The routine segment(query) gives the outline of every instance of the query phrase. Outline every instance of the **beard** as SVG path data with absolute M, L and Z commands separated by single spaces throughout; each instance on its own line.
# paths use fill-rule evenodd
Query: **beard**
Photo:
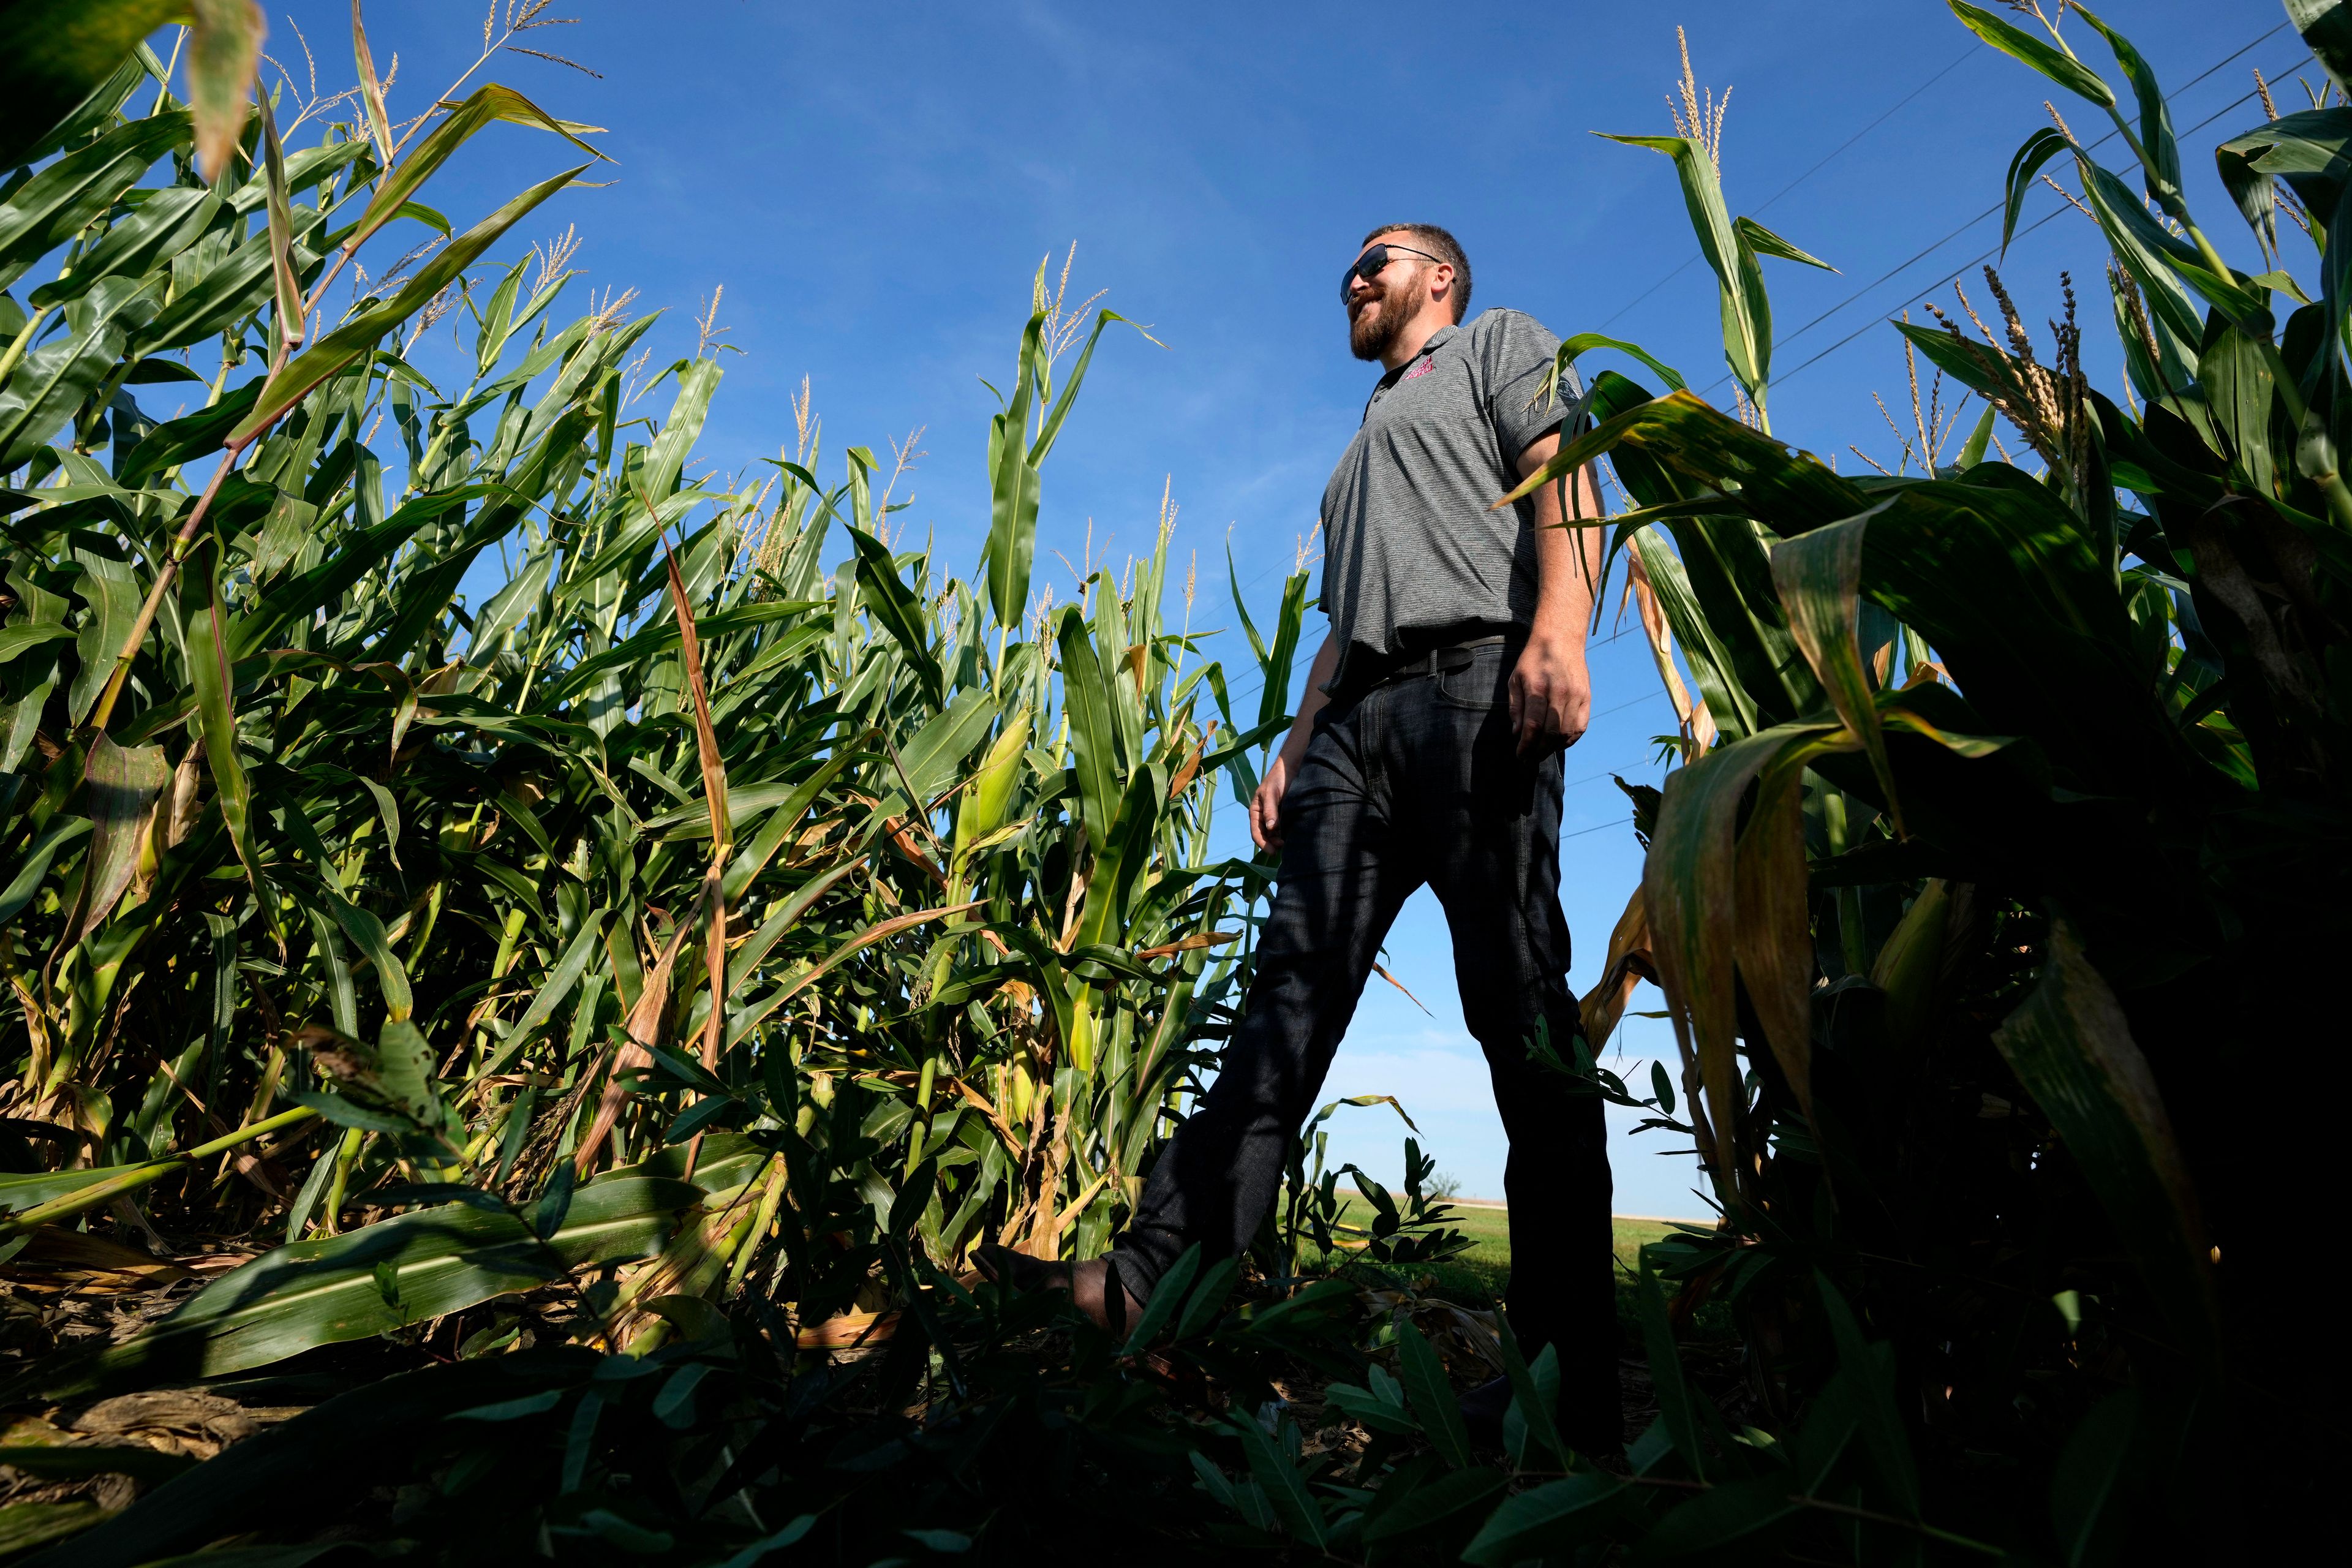
M 1360 361 L 1372 362 L 1381 360 L 1402 332 L 1412 314 L 1406 308 L 1410 298 L 1402 288 L 1384 286 L 1349 321 L 1349 344 L 1352 354 Z M 1376 313 L 1370 308 L 1376 300 L 1379 308 Z

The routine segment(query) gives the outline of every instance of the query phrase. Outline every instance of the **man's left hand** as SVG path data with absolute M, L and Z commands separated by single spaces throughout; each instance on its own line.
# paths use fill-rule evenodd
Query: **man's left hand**
M 1539 755 L 1574 744 L 1588 727 L 1591 707 L 1590 683 L 1582 646 L 1565 637 L 1538 634 L 1531 637 L 1513 670 L 1508 682 L 1509 714 L 1519 756 Z

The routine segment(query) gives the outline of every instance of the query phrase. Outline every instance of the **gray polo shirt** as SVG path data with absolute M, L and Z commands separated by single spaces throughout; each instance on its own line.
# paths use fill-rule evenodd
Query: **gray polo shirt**
M 1528 446 L 1559 428 L 1565 405 L 1573 409 L 1583 395 L 1572 367 L 1562 380 L 1558 402 L 1539 395 L 1560 341 L 1525 313 L 1499 308 L 1434 333 L 1414 359 L 1381 377 L 1355 437 L 1331 476 L 1322 504 L 1325 557 L 1320 601 L 1344 652 L 1336 688 L 1386 656 L 1416 645 L 1415 632 L 1531 623 L 1538 584 L 1532 500 L 1496 512 L 1486 509 L 1517 482 L 1516 460 Z

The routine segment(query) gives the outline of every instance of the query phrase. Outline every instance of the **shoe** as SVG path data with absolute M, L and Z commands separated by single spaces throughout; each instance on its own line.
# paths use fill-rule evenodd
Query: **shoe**
M 1507 1377 L 1497 1376 L 1463 1394 L 1459 1402 L 1471 1443 L 1475 1447 L 1499 1450 L 1505 1447 L 1504 1418 L 1513 1401 L 1513 1392 Z
M 1472 1445 L 1499 1451 L 1505 1447 L 1504 1423 L 1515 1397 L 1508 1378 L 1497 1376 L 1462 1394 L 1459 1403 Z M 1617 1454 L 1622 1448 L 1622 1415 L 1612 1411 L 1586 1419 L 1559 1413 L 1560 1436 L 1577 1455 L 1597 1460 Z
M 1123 1287 L 1111 1290 L 1111 1266 L 1108 1258 L 1074 1262 L 1040 1259 L 996 1244 L 985 1244 L 974 1250 L 973 1260 L 982 1275 L 992 1282 L 1022 1292 L 1050 1290 L 1069 1294 L 1073 1302 L 1096 1325 L 1116 1337 L 1124 1336 L 1143 1311 L 1143 1303 Z

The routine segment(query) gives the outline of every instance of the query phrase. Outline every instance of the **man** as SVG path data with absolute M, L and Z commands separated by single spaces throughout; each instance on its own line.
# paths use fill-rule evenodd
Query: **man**
M 1591 702 L 1583 647 L 1599 559 L 1598 530 L 1562 528 L 1559 487 L 1547 486 L 1512 509 L 1487 508 L 1555 455 L 1566 410 L 1541 392 L 1559 341 L 1527 315 L 1493 309 L 1465 326 L 1472 269 L 1454 237 L 1433 225 L 1400 224 L 1369 234 L 1342 279 L 1352 353 L 1385 368 L 1325 493 L 1322 605 L 1330 624 L 1294 724 L 1250 806 L 1253 838 L 1282 862 L 1243 1018 L 1213 1085 L 1153 1166 L 1142 1200 L 1109 1258 L 1054 1270 L 992 1254 L 992 1272 L 1066 1286 L 1097 1321 L 1131 1321 L 1164 1270 L 1195 1241 L 1212 1259 L 1244 1249 L 1270 1210 L 1296 1131 L 1310 1110 L 1386 933 L 1407 896 L 1426 882 L 1438 893 L 1450 922 L 1465 1022 L 1483 1047 L 1511 1150 L 1505 1175 L 1514 1261 L 1507 1309 L 1527 1354 L 1549 1342 L 1559 1359 L 1563 1430 L 1589 1452 L 1620 1446 L 1610 1178 L 1601 1102 L 1528 1058 L 1539 1026 L 1561 1047 L 1580 1026 L 1566 980 L 1570 939 L 1557 897 L 1563 750 L 1585 731 Z M 1508 1392 L 1499 1379 L 1469 1396 L 1473 1425 L 1496 1433 Z M 1577 475 L 1579 516 L 1600 514 L 1588 469 Z

